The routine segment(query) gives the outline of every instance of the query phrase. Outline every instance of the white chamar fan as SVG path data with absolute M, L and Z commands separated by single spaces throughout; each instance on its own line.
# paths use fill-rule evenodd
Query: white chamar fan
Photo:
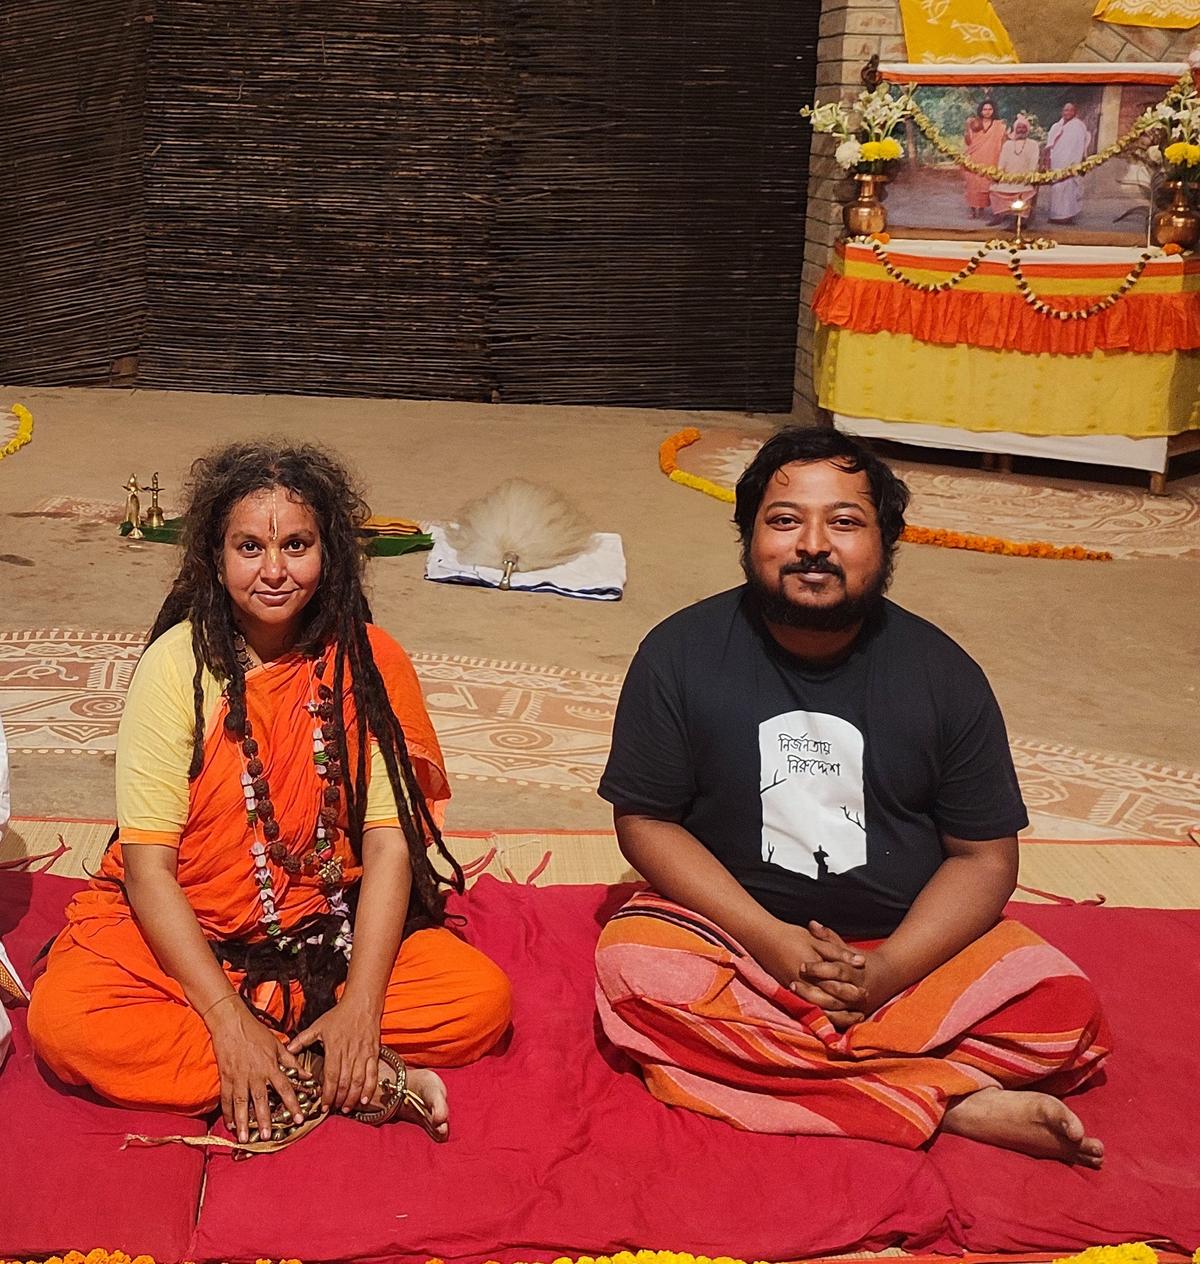
M 462 562 L 502 570 L 501 589 L 510 589 L 513 573 L 543 570 L 568 562 L 585 551 L 592 541 L 593 529 L 578 509 L 554 488 L 517 478 L 505 481 L 481 497 L 463 506 L 446 529 L 446 538 Z

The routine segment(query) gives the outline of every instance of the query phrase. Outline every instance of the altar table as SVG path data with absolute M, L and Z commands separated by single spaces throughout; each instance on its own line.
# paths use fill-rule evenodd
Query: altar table
M 1153 471 L 1152 489 L 1163 491 L 1170 457 L 1200 447 L 1200 258 L 1155 253 L 1132 288 L 1110 308 L 1086 319 L 1061 319 L 1034 311 L 1022 295 L 1006 249 L 994 248 L 962 283 L 940 294 L 916 290 L 889 274 L 887 265 L 918 285 L 939 284 L 962 270 L 981 242 L 893 240 L 875 245 L 863 241 L 841 242 L 813 300 L 817 334 L 815 373 L 818 399 L 842 428 L 891 441 L 994 454 L 1039 456 Z M 1050 250 L 1023 249 L 1016 258 L 1031 294 L 1059 310 L 1085 309 L 1117 291 L 1144 252 L 1124 247 L 1060 246 Z

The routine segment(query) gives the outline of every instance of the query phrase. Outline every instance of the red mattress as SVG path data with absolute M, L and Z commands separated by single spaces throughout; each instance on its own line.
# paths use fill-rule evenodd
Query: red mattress
M 1192 998 L 1200 992 L 1200 912 L 1016 906 L 1013 911 L 1080 962 L 1105 995 L 1119 1044 L 1106 1080 L 1076 1096 L 1075 1106 L 1109 1147 L 1101 1174 L 1029 1159 L 947 1136 L 918 1153 L 852 1140 L 755 1136 L 668 1108 L 649 1098 L 636 1074 L 599 1036 L 593 1013 L 591 957 L 599 926 L 627 891 L 600 887 L 524 887 L 483 878 L 453 909 L 466 917 L 463 933 L 511 973 L 516 997 L 514 1031 L 504 1050 L 474 1066 L 446 1073 L 452 1104 L 452 1140 L 436 1147 L 414 1127 L 371 1128 L 335 1118 L 290 1150 L 239 1164 L 218 1153 L 208 1157 L 204 1203 L 188 1241 L 197 1203 L 201 1159 L 185 1149 L 119 1150 L 125 1131 L 179 1131 L 180 1119 L 126 1114 L 44 1082 L 19 1035 L 17 1055 L 0 1074 L 0 1256 L 101 1245 L 171 1259 L 251 1261 L 259 1258 L 508 1261 L 653 1248 L 763 1260 L 899 1245 L 923 1252 L 1073 1250 L 1103 1242 L 1156 1238 L 1189 1251 L 1200 1243 L 1200 1139 L 1189 1116 L 1195 1098 L 1189 1066 L 1200 1028 Z M 70 885 L 60 879 L 0 877 L 0 927 L 20 969 L 51 932 Z
M 97 1246 L 153 1255 L 159 1262 L 183 1259 L 194 1230 L 204 1171 L 203 1154 L 184 1146 L 137 1150 L 120 1148 L 127 1132 L 204 1132 L 204 1123 L 180 1116 L 128 1111 L 102 1103 L 89 1093 L 65 1086 L 35 1064 L 26 1031 L 24 1009 L 12 1009 L 13 1045 L 0 1074 L 0 1257 L 26 1258 Z M 0 874 L 0 933 L 17 970 L 28 985 L 33 958 L 62 925 L 64 904 L 82 883 L 55 877 L 5 873 Z

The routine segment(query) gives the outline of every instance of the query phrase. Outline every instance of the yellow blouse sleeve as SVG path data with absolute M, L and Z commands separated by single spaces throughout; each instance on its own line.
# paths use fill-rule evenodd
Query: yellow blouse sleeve
M 370 758 L 368 774 L 367 801 L 363 827 L 376 826 L 398 826 L 400 822 L 399 812 L 384 760 L 377 741 L 372 738 L 370 742 Z
M 177 625 L 146 649 L 131 680 L 119 728 L 116 759 L 116 794 L 117 820 L 122 844 L 151 843 L 177 846 L 186 821 L 189 804 L 188 771 L 192 755 L 195 718 L 192 678 L 194 671 L 190 624 Z M 206 670 L 203 677 L 205 723 L 209 722 L 220 700 L 220 686 Z

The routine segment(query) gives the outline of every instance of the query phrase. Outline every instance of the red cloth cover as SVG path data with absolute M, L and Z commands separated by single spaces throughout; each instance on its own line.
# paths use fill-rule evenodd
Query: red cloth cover
M 1076 961 L 1093 980 L 1105 1004 L 1115 1044 L 1097 1086 L 1068 1099 L 1092 1133 L 1106 1142 L 1105 1166 L 1100 1173 L 1036 1160 L 948 1135 L 937 1138 L 929 1156 L 950 1190 L 962 1231 L 962 1247 L 977 1252 L 1052 1250 L 1071 1253 L 1087 1245 L 1164 1239 L 1189 1254 L 1200 1245 L 1200 1132 L 1196 1125 L 1196 1051 L 1200 1041 L 1200 911 L 1084 907 L 1056 907 L 1016 904 L 1008 910 Z
M 1010 1154 L 952 1137 L 939 1138 L 926 1154 L 861 1141 L 757 1136 L 669 1108 L 649 1098 L 635 1073 L 599 1037 L 594 1018 L 591 961 L 599 926 L 629 890 L 598 887 L 531 888 L 483 879 L 452 909 L 466 916 L 464 934 L 510 972 L 517 1004 L 511 1044 L 477 1065 L 446 1073 L 452 1101 L 451 1141 L 436 1147 L 415 1127 L 394 1124 L 377 1130 L 336 1118 L 284 1153 L 235 1164 L 226 1155 L 209 1155 L 204 1209 L 190 1246 L 179 1247 L 181 1216 L 195 1207 L 197 1156 L 183 1150 L 118 1151 L 125 1130 L 176 1131 L 177 1117 L 132 1116 L 50 1089 L 19 1054 L 0 1077 L 0 1256 L 94 1244 L 153 1252 L 159 1260 L 347 1259 L 419 1264 L 436 1255 L 449 1261 L 534 1260 L 646 1247 L 755 1259 L 784 1259 L 899 1244 L 915 1251 L 1076 1250 L 1091 1244 L 1153 1238 L 1190 1250 L 1200 1244 L 1200 1142 L 1190 1117 L 1191 1057 L 1200 1029 L 1192 999 L 1200 990 L 1200 912 L 1020 906 L 1010 910 L 1081 963 L 1105 996 L 1118 1043 L 1106 1078 L 1071 1103 L 1108 1144 L 1109 1162 L 1100 1174 Z M 0 911 L 31 899 L 41 914 L 22 917 L 17 967 L 51 931 L 69 884 L 41 877 L 22 895 L 0 878 Z
M 88 1092 L 63 1085 L 35 1063 L 26 1030 L 24 1009 L 9 1009 L 14 1028 L 12 1049 L 0 1073 L 0 1257 L 23 1259 L 97 1247 L 152 1255 L 161 1262 L 184 1258 L 199 1204 L 204 1164 L 203 1155 L 184 1146 L 121 1149 L 126 1133 L 204 1133 L 203 1122 L 179 1116 L 127 1111 L 101 1102 Z M 22 980 L 30 984 L 34 957 L 63 924 L 65 904 L 84 883 L 54 876 L 0 873 L 0 934 Z

